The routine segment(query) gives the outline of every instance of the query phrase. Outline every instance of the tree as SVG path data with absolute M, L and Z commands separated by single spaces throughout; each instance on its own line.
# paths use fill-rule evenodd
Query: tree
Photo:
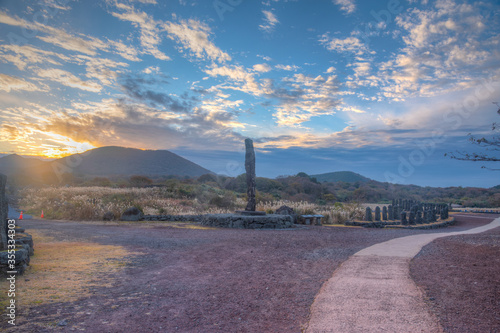
M 497 152 L 500 152 L 500 124 L 495 123 L 492 124 L 492 128 L 493 134 L 491 138 L 482 137 L 480 138 L 473 136 L 470 132 L 468 135 L 468 140 L 472 143 L 482 148 L 487 152 L 473 153 L 460 152 L 452 153 L 446 153 L 445 156 L 450 156 L 450 158 L 459 160 L 479 162 L 500 162 L 500 154 Z M 489 168 L 484 165 L 480 167 L 496 171 L 500 171 L 500 169 Z M 497 112 L 500 116 L 500 107 L 498 103 L 494 101 L 493 105 L 494 103 L 498 108 Z
M 130 177 L 130 184 L 133 186 L 137 187 L 141 187 L 149 185 L 150 185 L 154 182 L 151 179 L 145 176 L 138 175 L 134 175 Z

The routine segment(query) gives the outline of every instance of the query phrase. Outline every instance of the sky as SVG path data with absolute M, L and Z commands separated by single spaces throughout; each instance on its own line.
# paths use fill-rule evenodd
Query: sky
M 500 102 L 500 5 L 498 1 L 428 0 L 315 0 L 271 0 L 261 1 L 239 0 L 40 0 L 36 1 L 0 0 L 0 153 L 60 157 L 104 146 L 119 146 L 146 149 L 168 149 L 215 172 L 234 176 L 244 172 L 244 138 L 252 138 L 256 147 L 258 176 L 273 177 L 304 172 L 315 174 L 337 171 L 353 171 L 379 181 L 437 187 L 452 186 L 490 187 L 500 184 L 500 172 L 491 171 L 492 164 L 452 160 L 444 153 L 482 151 L 467 140 L 469 132 L 479 137 L 492 135 L 492 123 L 500 120 L 495 102 Z

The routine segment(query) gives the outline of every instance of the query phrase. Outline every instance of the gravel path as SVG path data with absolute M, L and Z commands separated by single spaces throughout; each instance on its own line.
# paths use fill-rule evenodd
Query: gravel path
M 100 244 L 121 246 L 136 254 L 120 272 L 108 275 L 114 285 L 110 288 L 93 288 L 91 296 L 85 296 L 71 302 L 53 302 L 19 309 L 18 326 L 7 330 L 9 332 L 48 332 L 56 330 L 82 330 L 91 332 L 301 332 L 309 321 L 310 307 L 321 287 L 330 277 L 337 267 L 355 253 L 366 247 L 395 238 L 418 234 L 432 234 L 443 230 L 422 231 L 369 229 L 338 227 L 312 227 L 290 230 L 243 230 L 227 229 L 205 230 L 190 229 L 184 224 L 111 223 L 34 220 L 26 220 L 19 223 L 27 229 L 68 242 L 91 242 Z M 471 220 L 465 217 L 445 231 L 462 230 L 486 223 L 486 220 Z M 33 269 L 27 273 L 26 278 L 37 279 L 37 259 L 36 251 L 32 261 Z M 59 327 L 53 324 L 66 319 L 67 326 Z M 3 321 L 0 328 L 8 328 Z

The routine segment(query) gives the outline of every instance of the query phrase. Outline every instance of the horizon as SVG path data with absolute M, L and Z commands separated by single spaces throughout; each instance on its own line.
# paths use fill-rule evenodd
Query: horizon
M 193 155 L 170 151 L 218 175 L 236 177 L 245 173 L 244 164 L 244 149 L 239 152 L 217 152 L 225 157 L 204 156 L 196 153 Z M 367 170 L 359 169 L 355 171 L 353 170 L 344 169 L 321 171 L 316 170 L 316 172 L 307 167 L 308 163 L 300 165 L 304 168 L 286 169 L 290 172 L 280 173 L 266 171 L 262 172 L 261 165 L 271 164 L 274 162 L 267 160 L 261 161 L 261 157 L 267 156 L 259 153 L 258 148 L 256 151 L 257 162 L 256 167 L 257 171 L 257 176 L 260 177 L 275 179 L 284 176 L 284 177 L 295 176 L 300 172 L 304 172 L 310 176 L 314 176 L 337 172 L 351 172 L 378 182 L 387 183 L 385 179 L 375 176 Z M 488 189 L 500 185 L 500 184 L 487 183 L 481 186 L 475 179 L 471 179 L 469 183 L 435 183 L 431 184 L 427 183 L 398 183 L 401 185 L 414 185 L 422 187 L 433 187 L 437 188 L 456 187 L 466 187 L 483 188 Z M 57 160 L 57 158 L 42 158 L 38 156 L 17 155 L 26 158 L 34 158 L 43 160 L 49 162 Z M 110 146 L 95 148 L 93 149 L 106 148 L 117 148 L 136 149 L 130 147 Z M 0 154 L 0 159 L 4 157 L 18 154 Z M 71 164 L 70 168 L 77 166 Z M 78 159 L 74 161 L 83 161 Z M 211 167 L 207 166 L 206 164 L 213 166 Z M 160 151 L 158 150 L 149 150 L 152 151 Z M 141 149 L 144 151 L 149 149 Z
M 339 171 L 353 171 L 376 181 L 438 187 L 457 186 L 492 187 L 500 184 L 499 174 L 480 166 L 493 168 L 494 164 L 453 160 L 443 155 L 452 152 L 485 152 L 468 141 L 468 133 L 480 137 L 493 135 L 491 125 L 499 120 L 496 102 L 500 102 L 500 6 L 496 1 L 479 2 L 454 0 L 373 2 L 366 0 L 332 0 L 320 2 L 270 0 L 254 2 L 232 1 L 201 2 L 197 1 L 105 0 L 97 2 L 47 1 L 34 3 L 27 1 L 8 2 L 0 11 L 0 133 L 0 152 L 51 158 L 58 158 L 106 146 L 171 151 L 210 170 L 231 175 L 242 169 L 243 138 L 253 138 L 258 155 L 257 174 L 271 179 L 283 174 L 318 174 Z

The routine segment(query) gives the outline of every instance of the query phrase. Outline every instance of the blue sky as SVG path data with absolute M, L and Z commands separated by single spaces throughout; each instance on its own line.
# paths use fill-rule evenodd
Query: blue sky
M 56 157 L 103 146 L 114 145 L 145 149 L 169 149 L 216 172 L 235 173 L 241 168 L 244 137 L 253 138 L 258 151 L 257 175 L 271 177 L 303 171 L 313 173 L 350 170 L 381 181 L 430 186 L 492 186 L 500 184 L 499 173 L 479 168 L 482 164 L 449 160 L 444 152 L 478 150 L 467 142 L 466 134 L 491 135 L 491 123 L 498 121 L 497 107 L 491 102 L 500 102 L 500 6 L 497 1 L 439 1 L 283 0 L 254 1 L 236 0 L 195 1 L 125 0 L 81 1 L 69 0 L 44 0 L 38 1 L 0 0 L 0 152 Z

